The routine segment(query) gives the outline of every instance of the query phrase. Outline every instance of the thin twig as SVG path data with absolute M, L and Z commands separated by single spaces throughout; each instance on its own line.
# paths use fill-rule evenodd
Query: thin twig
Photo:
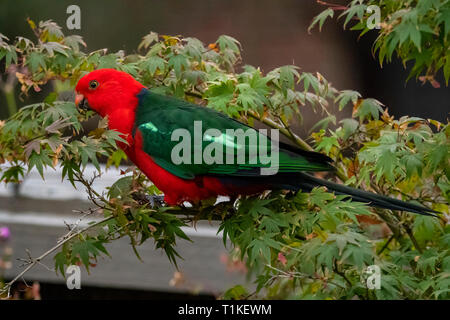
M 99 208 L 100 208 L 104 209 L 105 207 L 97 201 L 97 199 L 106 204 L 110 202 L 92 188 L 92 186 L 96 178 L 100 177 L 100 174 L 94 173 L 94 175 L 89 181 L 85 179 L 82 175 L 78 173 L 74 173 L 75 178 L 76 177 L 75 181 L 82 183 L 85 187 L 88 194 L 88 198 Z
M 278 272 L 280 274 L 274 276 L 265 283 L 267 283 L 273 278 L 278 278 L 276 277 L 283 278 L 307 278 L 313 280 L 320 280 L 320 278 L 309 275 L 304 273 L 298 272 L 287 272 L 272 266 L 270 264 L 266 264 L 266 267 Z M 324 281 L 327 283 L 329 283 L 339 287 L 343 289 L 345 289 L 346 288 L 339 284 L 332 281 L 326 280 Z
M 377 255 L 379 255 L 387 248 L 390 243 L 395 237 L 395 236 L 393 233 L 390 237 L 379 251 L 378 253 L 377 251 Z
M 403 226 L 407 234 L 411 240 L 413 244 L 419 253 L 423 254 L 423 251 L 419 245 L 415 237 L 412 232 L 411 227 L 410 229 L 409 225 L 405 225 Z
M 102 209 L 103 208 L 99 208 L 93 209 L 94 208 L 90 208 L 86 210 L 86 212 L 80 211 L 83 213 L 81 217 L 73 224 L 69 224 L 64 221 L 64 222 L 68 228 L 69 232 L 57 241 L 59 242 L 62 241 L 67 237 L 71 236 L 72 233 L 77 229 L 84 218 Z
M 287 137 L 294 142 L 303 149 L 309 151 L 314 151 L 312 147 L 305 141 L 302 139 L 297 135 L 293 133 L 291 134 L 284 126 L 279 124 L 273 120 L 269 118 L 265 117 L 260 117 L 260 115 L 254 111 L 248 109 L 247 113 L 253 118 L 263 123 L 272 128 L 277 129 Z
M 320 0 L 316 0 L 316 1 L 318 4 L 326 6 L 332 9 L 333 10 L 347 10 L 348 8 L 349 7 L 338 4 L 330 3 Z
M 352 282 L 346 277 L 345 273 L 344 273 L 340 271 L 339 270 L 337 263 L 337 261 L 335 258 L 334 263 L 333 270 L 334 270 L 336 274 L 340 275 L 341 277 L 345 279 L 345 280 L 349 285 L 351 287 L 353 286 Z
M 4 294 L 4 293 L 8 292 L 7 298 L 11 297 L 10 296 L 10 289 L 15 282 L 23 277 L 24 275 L 38 264 L 46 257 L 55 251 L 67 242 L 79 235 L 101 224 L 114 218 L 114 216 L 110 216 L 84 228 L 75 233 L 73 233 L 62 241 L 58 243 L 53 247 L 45 252 L 37 258 L 31 258 L 27 267 L 21 272 L 13 279 L 5 285 L 3 289 L 0 291 L 0 295 Z

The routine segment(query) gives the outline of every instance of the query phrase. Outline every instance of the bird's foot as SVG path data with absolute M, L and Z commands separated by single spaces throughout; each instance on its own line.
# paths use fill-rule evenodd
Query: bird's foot
M 158 195 L 146 195 L 145 197 L 148 202 L 152 208 L 163 207 L 165 203 L 164 200 L 164 196 Z

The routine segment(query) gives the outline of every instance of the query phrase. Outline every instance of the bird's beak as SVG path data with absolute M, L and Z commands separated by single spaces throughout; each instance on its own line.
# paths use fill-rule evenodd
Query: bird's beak
M 89 110 L 91 109 L 86 98 L 81 94 L 78 94 L 77 92 L 75 99 L 75 103 L 78 108 L 82 110 Z

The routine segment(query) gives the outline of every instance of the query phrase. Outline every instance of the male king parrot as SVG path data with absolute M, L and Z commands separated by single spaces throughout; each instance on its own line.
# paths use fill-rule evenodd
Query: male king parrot
M 239 164 L 217 163 L 196 163 L 188 162 L 176 164 L 172 161 L 171 152 L 176 143 L 172 139 L 172 133 L 177 129 L 185 129 L 187 133 L 194 134 L 194 121 L 201 121 L 203 128 L 216 128 L 225 136 L 214 140 L 227 144 L 236 150 L 243 147 L 248 154 L 249 146 L 237 145 L 233 139 L 227 139 L 226 130 L 231 129 L 255 130 L 250 127 L 219 112 L 172 97 L 162 95 L 151 92 L 127 73 L 111 69 L 99 69 L 91 72 L 80 79 L 76 87 L 76 105 L 83 109 L 92 109 L 102 117 L 107 117 L 109 129 L 118 131 L 127 142 L 119 144 L 129 158 L 164 194 L 164 201 L 170 205 L 178 205 L 185 201 L 194 202 L 219 196 L 251 195 L 268 190 L 300 190 L 308 192 L 318 186 L 324 186 L 337 194 L 347 195 L 355 201 L 368 203 L 368 205 L 393 210 L 402 210 L 431 216 L 435 211 L 422 206 L 353 188 L 314 177 L 306 172 L 332 171 L 331 159 L 323 154 L 303 150 L 284 143 L 279 142 L 279 164 L 277 174 L 263 175 L 260 169 L 265 166 L 260 162 Z M 194 153 L 195 148 L 190 151 Z

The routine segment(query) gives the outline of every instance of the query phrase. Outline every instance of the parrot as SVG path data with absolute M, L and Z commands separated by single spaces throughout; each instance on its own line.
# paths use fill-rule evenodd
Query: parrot
M 284 190 L 310 192 L 316 187 L 322 187 L 339 195 L 345 195 L 353 201 L 365 203 L 370 206 L 385 209 L 405 211 L 423 215 L 434 216 L 437 212 L 424 206 L 407 202 L 315 177 L 314 172 L 331 172 L 335 170 L 331 158 L 318 152 L 307 151 L 287 143 L 277 141 L 278 148 L 274 149 L 278 157 L 277 171 L 272 174 L 263 174 L 261 169 L 267 168 L 268 164 L 257 161 L 242 163 L 238 161 L 212 162 L 185 161 L 177 164 L 173 159 L 173 150 L 177 143 L 173 136 L 176 129 L 182 129 L 184 133 L 195 135 L 195 123 L 201 123 L 204 128 L 214 128 L 219 131 L 219 135 L 209 136 L 209 141 L 201 141 L 201 147 L 213 142 L 224 145 L 223 150 L 215 149 L 215 156 L 230 157 L 231 161 L 237 158 L 231 151 L 240 150 L 249 159 L 254 142 L 245 139 L 239 143 L 227 136 L 228 129 L 257 131 L 250 126 L 232 118 L 221 112 L 174 97 L 161 94 L 151 91 L 129 74 L 118 70 L 105 68 L 92 71 L 81 77 L 75 87 L 75 104 L 81 110 L 92 110 L 107 120 L 109 129 L 117 131 L 126 142 L 117 141 L 118 147 L 122 149 L 130 161 L 134 163 L 164 195 L 164 202 L 171 206 L 181 205 L 185 202 L 196 203 L 221 196 L 234 197 L 258 194 L 268 190 Z M 198 150 L 195 146 L 184 150 L 190 160 Z M 264 147 L 271 149 L 275 142 L 272 137 L 267 137 Z M 262 140 L 262 133 L 258 133 L 258 139 Z

